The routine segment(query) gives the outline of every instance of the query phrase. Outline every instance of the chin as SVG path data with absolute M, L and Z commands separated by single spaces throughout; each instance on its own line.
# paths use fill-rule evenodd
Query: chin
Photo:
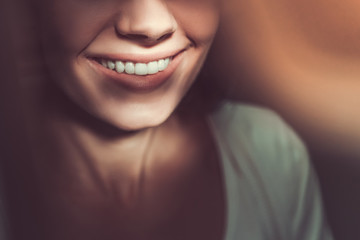
M 100 113 L 96 113 L 102 120 L 108 123 L 121 130 L 128 131 L 137 131 L 162 125 L 172 114 L 176 106 L 177 105 L 167 104 L 164 105 L 160 104 L 157 106 L 153 104 L 149 106 L 146 104 L 134 105 L 127 106 L 122 106 L 112 110 Z
M 163 117 L 158 117 L 150 119 L 140 119 L 136 118 L 132 119 L 128 117 L 127 119 L 116 119 L 108 121 L 106 122 L 109 122 L 114 126 L 119 129 L 125 131 L 140 131 L 145 129 L 159 126 L 167 120 L 170 115 L 169 116 Z

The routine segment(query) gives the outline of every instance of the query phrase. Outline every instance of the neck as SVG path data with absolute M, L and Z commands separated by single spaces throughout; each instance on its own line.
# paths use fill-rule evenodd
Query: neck
M 33 104 L 37 107 L 41 107 L 37 110 L 38 114 L 34 114 L 32 134 L 38 140 L 33 148 L 38 150 L 34 159 L 35 169 L 40 169 L 36 174 L 41 175 L 45 182 L 60 181 L 64 180 L 76 182 L 82 190 L 83 189 L 106 194 L 110 191 L 114 178 L 121 179 L 122 189 L 126 192 L 130 185 L 136 185 L 140 180 L 145 156 L 150 157 L 145 153 L 149 151 L 149 142 L 157 129 L 152 128 L 132 132 L 124 131 L 106 123 L 86 112 L 71 101 L 55 86 L 48 84 L 45 89 L 41 89 L 41 93 L 38 101 Z
M 57 152 L 55 160 L 53 151 L 49 157 L 58 162 L 56 171 L 64 173 L 70 179 L 82 185 L 81 189 L 89 189 L 103 195 L 114 196 L 125 204 L 140 198 L 145 175 L 150 175 L 158 169 L 165 166 L 170 169 L 174 168 L 184 172 L 191 172 L 196 161 L 187 162 L 182 159 L 189 159 L 193 160 L 196 155 L 198 142 L 194 136 L 189 137 L 189 133 L 200 136 L 196 132 L 200 129 L 199 124 L 203 124 L 199 117 L 184 111 L 180 113 L 175 113 L 164 123 L 158 127 L 129 132 L 118 129 L 100 120 L 81 109 L 56 88 L 56 87 L 46 91 L 46 99 L 44 109 L 45 115 L 44 119 L 48 122 L 49 130 L 54 138 Z M 193 139 L 194 143 L 189 143 L 189 138 Z M 59 182 L 64 178 L 59 174 Z M 185 154 L 183 149 L 188 149 Z
M 32 165 L 32 169 L 28 170 L 26 180 L 32 192 L 19 200 L 23 201 L 31 196 L 35 196 L 31 205 L 28 209 L 42 209 L 41 213 L 37 212 L 30 216 L 37 215 L 40 227 L 47 223 L 49 214 L 53 217 L 54 226 L 58 226 L 57 219 L 66 219 L 65 223 L 80 213 L 86 220 L 90 214 L 95 222 L 99 222 L 99 217 L 106 215 L 106 225 L 117 223 L 124 218 L 126 222 L 130 218 L 136 223 L 142 223 L 147 226 L 153 222 L 154 215 L 165 224 L 170 219 L 178 219 L 179 214 L 178 210 L 186 206 L 193 206 L 194 200 L 203 195 L 203 191 L 209 188 L 203 186 L 215 186 L 212 182 L 219 173 L 215 149 L 210 136 L 203 117 L 192 113 L 176 112 L 161 126 L 136 132 L 125 132 L 106 124 L 84 112 L 61 94 L 47 92 L 46 104 L 39 110 L 34 123 L 39 127 L 33 131 L 37 139 L 42 141 L 37 143 L 38 155 L 30 162 L 25 163 Z M 210 196 L 212 200 L 214 196 L 221 196 L 217 193 Z M 38 191 L 34 195 L 34 187 Z

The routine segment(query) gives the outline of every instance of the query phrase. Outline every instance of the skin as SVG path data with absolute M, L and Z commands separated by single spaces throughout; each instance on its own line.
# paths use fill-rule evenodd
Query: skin
M 225 219 L 225 206 L 222 177 L 216 150 L 205 116 L 187 106 L 177 107 L 195 80 L 215 36 L 219 19 L 219 2 L 215 0 L 160 0 L 92 1 L 53 0 L 37 2 L 36 26 L 40 33 L 38 37 L 42 48 L 42 60 L 44 64 L 36 91 L 26 91 L 32 100 L 27 102 L 28 123 L 30 136 L 38 136 L 31 144 L 34 159 L 30 159 L 21 166 L 26 169 L 18 182 L 32 191 L 21 197 L 13 196 L 13 232 L 20 239 L 202 239 L 221 239 L 224 233 Z M 111 53 L 145 55 L 170 51 L 185 48 L 181 62 L 165 84 L 153 90 L 143 92 L 133 91 L 111 81 L 94 71 L 85 56 L 95 53 Z M 23 202 L 25 198 L 27 206 L 25 213 L 19 210 L 17 202 Z M 31 215 L 31 221 L 23 220 Z
M 53 77 L 70 98 L 91 114 L 123 130 L 136 130 L 159 125 L 168 118 L 193 82 L 204 60 L 217 28 L 218 16 L 216 8 L 218 4 L 216 0 L 178 1 L 121 1 L 109 0 L 100 2 L 96 1 L 44 1 L 39 8 L 44 8 L 42 19 L 43 27 L 43 43 L 46 61 Z M 120 87 L 104 78 L 101 74 L 94 73 L 86 58 L 87 55 L 116 53 L 121 54 L 148 55 L 185 49 L 184 58 L 166 85 L 146 93 L 133 91 Z M 160 40 L 165 34 L 171 34 L 171 37 Z M 201 12 L 195 10 L 199 7 L 203 8 Z

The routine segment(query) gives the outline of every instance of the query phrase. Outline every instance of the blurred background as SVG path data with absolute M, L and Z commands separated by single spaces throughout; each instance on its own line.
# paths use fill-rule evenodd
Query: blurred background
M 360 239 L 360 155 L 360 4 L 359 0 L 306 0 L 298 1 L 276 0 L 250 0 L 244 1 L 224 0 L 225 13 L 222 25 L 210 56 L 210 64 L 215 64 L 216 74 L 231 97 L 235 99 L 271 107 L 281 114 L 285 120 L 293 126 L 305 141 L 308 147 L 321 182 L 327 214 L 336 239 L 343 240 L 356 240 Z M 0 99 L 1 133 L 0 138 L 1 158 L 13 153 L 26 155 L 26 144 L 19 144 L 25 141 L 20 120 L 24 117 L 22 101 L 13 93 L 19 91 L 19 86 L 25 87 L 17 82 L 19 78 L 30 80 L 24 85 L 32 84 L 29 77 L 36 76 L 41 69 L 37 61 L 33 61 L 34 51 L 39 50 L 31 37 L 34 27 L 27 19 L 25 5 L 14 5 L 12 1 L 0 0 L 0 51 L 1 78 Z M 16 125 L 16 129 L 11 128 Z
M 228 0 L 224 6 L 226 10 L 223 25 L 211 56 L 214 67 L 223 61 L 220 77 L 225 82 L 229 82 L 231 87 L 227 91 L 233 98 L 270 107 L 282 115 L 297 131 L 306 142 L 320 179 L 329 220 L 336 238 L 340 240 L 355 240 L 360 238 L 360 98 L 360 0 L 306 0 L 298 1 L 276 0 L 250 0 L 244 1 Z

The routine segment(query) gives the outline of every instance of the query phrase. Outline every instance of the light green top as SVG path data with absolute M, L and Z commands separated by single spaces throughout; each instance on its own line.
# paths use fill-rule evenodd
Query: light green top
M 252 106 L 226 103 L 220 110 L 211 116 L 209 120 L 221 155 L 227 202 L 227 225 L 224 240 L 328 240 L 333 239 L 325 221 L 322 208 L 322 202 L 317 180 L 309 161 L 307 152 L 304 145 L 294 132 L 275 114 L 268 110 Z

